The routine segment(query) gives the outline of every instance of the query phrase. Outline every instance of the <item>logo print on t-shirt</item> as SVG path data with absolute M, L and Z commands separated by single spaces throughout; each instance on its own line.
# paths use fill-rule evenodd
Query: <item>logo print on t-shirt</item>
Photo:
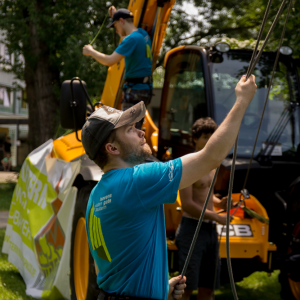
M 146 57 L 150 59 L 152 62 L 152 53 L 149 45 L 147 43 L 146 46 Z
M 100 218 L 97 218 L 94 214 L 94 203 L 89 214 L 89 222 L 88 227 L 89 225 L 89 231 L 90 239 L 92 247 L 92 251 L 96 249 L 98 257 L 103 259 L 109 262 L 111 262 L 111 258 L 105 243 L 101 227 Z
M 173 162 L 171 161 L 169 161 L 169 175 L 168 175 L 169 177 L 169 181 L 172 181 L 173 179 L 173 173 L 174 169 Z

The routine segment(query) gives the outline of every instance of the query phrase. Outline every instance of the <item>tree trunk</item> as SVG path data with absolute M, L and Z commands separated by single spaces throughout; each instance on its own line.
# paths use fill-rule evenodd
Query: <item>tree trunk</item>
M 36 63 L 26 64 L 28 68 L 25 68 L 25 75 L 26 89 L 28 97 L 29 113 L 29 136 L 30 148 L 34 149 L 51 138 L 53 138 L 58 124 L 58 116 L 59 102 L 54 93 L 54 86 L 56 83 L 57 74 L 53 71 L 51 69 L 47 54 L 47 50 L 44 45 L 40 42 L 35 25 L 29 23 L 30 29 L 30 45 L 32 56 L 36 58 Z

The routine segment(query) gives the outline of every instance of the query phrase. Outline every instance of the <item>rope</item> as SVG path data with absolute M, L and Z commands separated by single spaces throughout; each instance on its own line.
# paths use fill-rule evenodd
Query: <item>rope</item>
M 230 254 L 229 232 L 229 227 L 230 221 L 231 215 L 230 217 L 231 203 L 231 198 L 233 186 L 235 167 L 235 163 L 237 154 L 238 136 L 238 134 L 235 142 L 233 155 L 231 168 L 231 172 L 230 176 L 228 193 L 227 204 L 227 208 L 226 229 L 226 242 L 227 264 L 229 275 L 229 276 L 231 287 L 233 294 L 235 300 L 239 300 L 237 294 L 233 277 Z
M 186 271 L 196 242 L 202 223 L 207 205 L 209 201 L 215 182 L 220 168 L 219 166 L 216 170 L 208 193 L 198 222 L 194 235 L 188 254 L 186 259 L 185 262 L 183 269 L 181 273 L 182 277 L 185 276 Z
M 261 39 L 262 33 L 265 26 L 266 20 L 269 13 L 270 8 L 273 0 L 269 0 L 265 13 L 261 27 L 258 35 L 256 45 L 254 51 L 253 51 L 249 66 L 250 66 L 252 66 L 254 59 L 256 52 L 257 54 L 257 48 L 258 50 L 259 43 Z M 249 77 L 251 73 L 249 73 L 250 69 L 250 67 L 249 67 L 247 73 L 246 78 L 248 78 Z
M 94 38 L 90 43 L 90 45 L 92 45 L 100 33 L 105 23 L 108 16 L 108 13 L 107 13 L 103 22 L 98 32 Z
M 288 0 L 283 0 L 281 5 L 273 22 L 271 26 L 263 44 L 253 63 L 249 67 L 247 74 L 248 74 L 248 77 L 245 78 L 247 79 L 253 72 L 255 67 L 260 58 L 267 43 L 271 34 L 273 31 L 276 25 L 278 20 L 281 15 L 284 8 L 285 4 Z
M 280 48 L 282 45 L 283 40 L 285 33 L 287 22 L 290 12 L 292 1 L 293 0 L 290 0 L 290 3 L 288 9 L 286 18 L 279 45 L 276 56 L 270 81 L 269 86 L 265 100 L 263 109 L 258 128 L 253 148 L 251 156 L 246 175 L 243 186 L 243 190 L 245 189 L 249 175 L 250 170 L 257 142 L 264 115 L 270 91 L 275 73 L 279 58 L 280 52 Z M 272 135 L 272 133 L 275 128 L 277 124 L 276 124 L 271 133 Z M 265 149 L 269 148 L 267 144 Z M 248 71 L 250 69 L 250 65 L 249 67 Z

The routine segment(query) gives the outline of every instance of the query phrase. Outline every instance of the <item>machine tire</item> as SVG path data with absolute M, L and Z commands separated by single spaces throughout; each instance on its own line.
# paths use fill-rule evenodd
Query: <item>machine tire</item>
M 76 201 L 72 227 L 71 246 L 71 253 L 70 268 L 71 272 L 70 276 L 71 298 L 73 300 L 96 300 L 99 293 L 99 289 L 96 282 L 97 277 L 95 269 L 95 264 L 89 249 L 85 225 L 85 218 L 87 205 L 90 194 L 95 184 L 89 183 L 91 184 L 86 185 L 79 190 Z
M 289 275 L 285 270 L 281 270 L 279 277 L 279 281 L 281 285 L 281 298 L 284 300 L 300 300 L 300 281 L 295 281 L 291 279 Z M 300 220 L 294 227 L 293 231 L 293 235 L 294 237 L 299 239 L 300 237 Z M 288 250 L 288 254 L 292 254 L 294 253 L 291 247 L 289 247 Z M 298 254 L 298 252 L 295 253 Z

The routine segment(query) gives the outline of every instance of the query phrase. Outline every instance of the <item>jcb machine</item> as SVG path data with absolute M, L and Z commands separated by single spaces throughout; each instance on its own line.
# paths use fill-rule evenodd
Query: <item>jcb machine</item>
M 257 92 L 245 115 L 240 129 L 233 199 L 237 202 L 241 197 L 241 189 L 245 186 L 249 193 L 245 196 L 245 206 L 255 214 L 248 214 L 239 207 L 230 226 L 230 245 L 234 279 L 237 281 L 257 270 L 264 270 L 270 272 L 275 268 L 281 270 L 282 298 L 287 299 L 300 299 L 300 131 L 300 91 L 298 70 L 300 60 L 294 60 L 290 47 L 282 47 L 269 98 L 254 154 L 255 154 L 246 186 L 244 182 L 255 137 L 275 58 L 275 52 L 264 52 L 254 71 L 257 85 Z M 234 50 L 224 43 L 219 43 L 213 47 L 183 46 L 170 50 L 165 57 L 165 77 L 160 107 L 159 128 L 155 126 L 149 114 L 146 115 L 144 126 L 147 140 L 152 148 L 156 160 L 164 161 L 178 157 L 193 151 L 190 128 L 197 118 L 210 116 L 220 125 L 235 101 L 234 89 L 240 77 L 245 74 L 252 54 L 251 50 Z M 62 123 L 67 128 L 75 129 L 75 132 L 55 140 L 52 156 L 67 161 L 82 160 L 81 171 L 73 183 L 78 189 L 73 225 L 71 255 L 71 287 L 72 299 L 94 299 L 97 294 L 96 273 L 93 260 L 89 252 L 85 228 L 85 214 L 86 206 L 91 190 L 101 178 L 102 172 L 84 153 L 80 140 L 82 127 L 86 117 L 86 97 L 79 80 L 63 83 L 61 104 Z M 174 1 L 137 1 L 131 0 L 128 8 L 133 12 L 135 25 L 144 28 L 152 38 L 153 69 L 161 47 Z M 179 195 L 176 203 L 165 205 L 165 218 L 170 271 L 179 271 L 176 266 L 175 232 L 182 216 Z M 120 108 L 122 82 L 124 73 L 124 61 L 109 68 L 101 101 L 104 105 Z M 232 152 L 222 163 L 214 191 L 226 196 L 232 158 Z M 225 230 L 218 224 L 221 259 L 225 258 Z M 70 86 L 73 92 L 73 98 L 71 97 Z

